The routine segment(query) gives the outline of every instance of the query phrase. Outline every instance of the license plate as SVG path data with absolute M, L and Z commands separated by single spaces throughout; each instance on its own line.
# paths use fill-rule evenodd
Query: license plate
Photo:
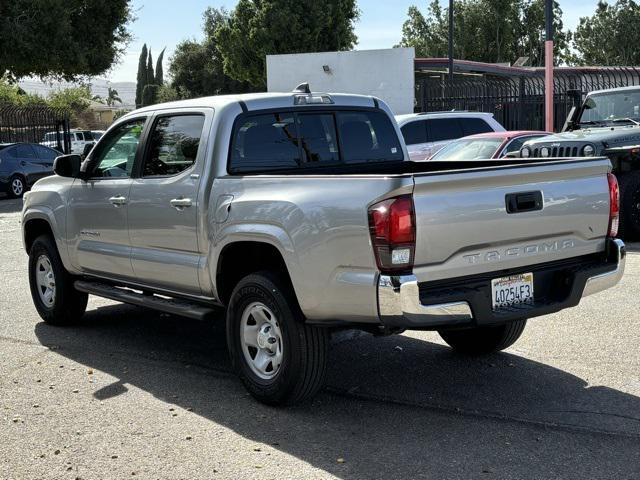
M 525 273 L 491 280 L 492 300 L 492 306 L 494 310 L 515 305 L 533 303 L 534 299 L 533 277 L 533 273 Z

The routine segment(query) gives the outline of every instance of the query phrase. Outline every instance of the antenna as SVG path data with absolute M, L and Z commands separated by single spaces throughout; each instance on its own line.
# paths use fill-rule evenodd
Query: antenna
M 308 81 L 300 84 L 293 90 L 293 93 L 297 93 L 310 94 L 311 92 Z

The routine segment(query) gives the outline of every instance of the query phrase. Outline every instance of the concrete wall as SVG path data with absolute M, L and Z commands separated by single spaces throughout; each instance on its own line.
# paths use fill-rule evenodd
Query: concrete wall
M 413 48 L 392 48 L 392 49 L 276 55 L 267 55 L 267 89 L 271 92 L 287 92 L 293 90 L 300 82 L 309 82 L 312 91 L 317 92 L 350 93 L 370 95 L 383 99 L 390 107 L 395 114 L 413 113 L 414 103 L 414 61 L 415 53 Z M 322 69 L 325 64 L 331 70 L 327 73 Z

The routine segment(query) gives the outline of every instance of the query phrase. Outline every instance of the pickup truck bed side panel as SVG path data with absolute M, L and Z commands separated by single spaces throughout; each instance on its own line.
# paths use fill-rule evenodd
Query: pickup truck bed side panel
M 234 197 L 227 221 L 221 224 L 210 221 L 209 228 L 213 235 L 209 262 L 212 267 L 225 245 L 233 241 L 264 241 L 277 247 L 285 260 L 302 310 L 309 320 L 328 319 L 351 321 L 377 321 L 376 291 L 377 270 L 370 241 L 367 213 L 367 206 L 381 198 L 411 192 L 413 185 L 411 177 L 353 176 L 291 176 L 260 176 L 228 177 L 217 179 L 215 187 L 216 197 L 230 194 Z M 209 211 L 214 210 L 216 199 L 212 197 Z M 209 270 L 215 276 L 215 268 Z
M 417 228 L 417 238 L 414 273 L 420 282 L 465 276 L 546 262 L 603 251 L 609 215 L 609 200 L 606 174 L 611 168 L 606 159 L 593 159 L 534 166 L 518 166 L 444 174 L 416 175 L 414 196 Z M 539 210 L 507 214 L 506 195 L 519 192 L 542 192 L 543 208 Z

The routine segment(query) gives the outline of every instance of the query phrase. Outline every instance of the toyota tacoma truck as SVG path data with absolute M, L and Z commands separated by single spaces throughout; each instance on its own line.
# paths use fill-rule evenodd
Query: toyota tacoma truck
M 292 404 L 312 397 L 322 385 L 327 367 L 330 335 L 335 329 L 357 328 L 381 335 L 399 333 L 406 329 L 435 330 L 456 352 L 478 355 L 506 349 L 518 339 L 529 319 L 578 305 L 582 298 L 615 285 L 624 273 L 625 245 L 615 237 L 618 219 L 618 191 L 609 160 L 603 158 L 525 161 L 521 159 L 443 162 L 411 162 L 389 107 L 382 101 L 369 96 L 311 93 L 306 84 L 291 92 L 209 97 L 151 106 L 130 113 L 115 122 L 82 162 L 79 155 L 59 156 L 55 163 L 55 176 L 39 181 L 23 200 L 22 225 L 33 302 L 42 320 L 55 326 L 76 323 L 85 311 L 89 294 L 196 319 L 226 321 L 226 337 L 233 366 L 251 394 L 267 404 Z
M 620 236 L 626 239 L 640 239 L 640 87 L 636 86 L 596 91 L 589 93 L 582 104 L 572 108 L 561 133 L 529 141 L 520 149 L 520 156 L 526 158 L 601 156 L 609 158 L 620 184 L 621 209 L 620 216 Z

